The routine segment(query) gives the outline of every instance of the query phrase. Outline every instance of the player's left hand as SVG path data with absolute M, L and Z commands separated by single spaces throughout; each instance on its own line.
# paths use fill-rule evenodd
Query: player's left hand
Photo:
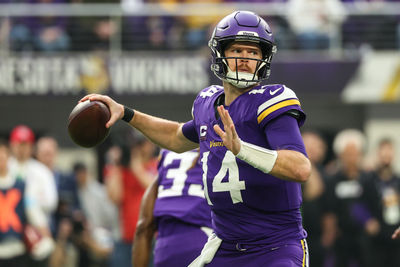
M 239 152 L 241 147 L 240 140 L 239 136 L 238 136 L 236 131 L 235 126 L 227 110 L 225 110 L 224 106 L 220 105 L 217 109 L 220 116 L 222 122 L 224 126 L 224 130 L 222 130 L 220 126 L 216 124 L 214 127 L 215 132 L 220 136 L 223 142 L 227 149 L 231 151 L 236 156 Z

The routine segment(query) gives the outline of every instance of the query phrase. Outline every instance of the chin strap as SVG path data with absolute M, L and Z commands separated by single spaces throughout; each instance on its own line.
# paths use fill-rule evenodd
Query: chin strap
M 241 88 L 246 88 L 254 85 L 258 83 L 258 76 L 250 73 L 241 72 L 237 72 L 237 73 L 233 71 L 228 68 L 228 69 L 225 80 L 236 87 Z
M 276 150 L 271 150 L 263 148 L 259 146 L 255 145 L 242 141 L 240 141 L 241 145 L 241 148 L 239 152 L 236 157 L 246 162 L 252 166 L 260 170 L 265 173 L 269 173 L 271 171 L 275 164 L 278 154 Z

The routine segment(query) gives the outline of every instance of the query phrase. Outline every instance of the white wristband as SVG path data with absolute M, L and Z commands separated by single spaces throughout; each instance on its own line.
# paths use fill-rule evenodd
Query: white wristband
M 269 173 L 272 169 L 276 161 L 278 155 L 277 151 L 273 150 L 266 149 L 240 140 L 241 144 L 241 148 L 239 153 L 235 156 L 242 160 L 265 173 Z

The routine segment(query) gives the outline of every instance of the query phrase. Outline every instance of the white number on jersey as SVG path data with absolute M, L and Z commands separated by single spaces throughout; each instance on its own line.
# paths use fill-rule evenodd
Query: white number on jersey
M 214 178 L 212 184 L 212 192 L 229 192 L 233 203 L 234 204 L 238 203 L 243 201 L 241 194 L 241 190 L 246 190 L 245 182 L 239 180 L 239 170 L 236 162 L 236 158 L 232 152 L 228 150 L 225 155 L 220 169 L 216 176 Z M 208 169 L 207 163 L 209 154 L 211 152 L 205 152 L 202 158 L 203 174 L 204 192 L 209 205 L 213 205 L 211 201 L 208 194 L 206 180 Z M 223 182 L 224 177 L 228 174 L 228 182 Z
M 210 97 L 219 91 L 217 90 L 219 89 L 212 87 L 208 90 L 200 93 L 200 96 L 203 98 Z
M 182 195 L 186 180 L 188 178 L 187 173 L 188 169 L 192 166 L 193 160 L 197 157 L 198 153 L 194 152 L 189 152 L 178 154 L 173 152 L 169 152 L 164 159 L 163 166 L 166 166 L 170 164 L 175 160 L 179 160 L 179 166 L 176 168 L 172 168 L 167 170 L 166 178 L 173 179 L 173 183 L 171 187 L 172 188 L 164 189 L 164 185 L 160 185 L 158 189 L 158 198 L 178 196 Z M 200 197 L 204 198 L 204 193 L 201 184 L 190 184 L 188 191 L 188 195 Z

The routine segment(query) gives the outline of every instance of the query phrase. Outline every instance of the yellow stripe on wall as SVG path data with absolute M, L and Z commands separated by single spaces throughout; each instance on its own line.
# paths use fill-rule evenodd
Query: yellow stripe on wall
M 393 102 L 397 100 L 399 96 L 400 86 L 400 65 L 399 65 L 396 70 L 394 76 L 386 88 L 382 99 L 384 103 L 385 102 Z
M 287 100 L 276 104 L 270 107 L 265 110 L 259 115 L 257 119 L 258 123 L 261 123 L 262 120 L 270 114 L 275 111 L 283 107 L 289 106 L 292 105 L 299 105 L 300 107 L 300 103 L 299 100 L 295 99 L 290 99 L 292 100 Z

